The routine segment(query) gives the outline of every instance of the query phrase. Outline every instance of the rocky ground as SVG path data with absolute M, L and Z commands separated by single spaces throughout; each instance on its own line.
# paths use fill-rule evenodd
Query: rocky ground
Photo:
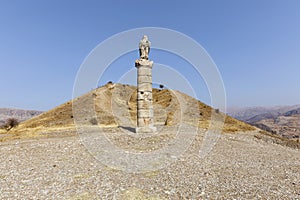
M 271 136 L 249 125 L 227 116 L 220 112 L 178 91 L 153 89 L 154 115 L 155 125 L 158 129 L 158 133 L 146 135 L 133 133 L 136 122 L 136 87 L 118 84 L 108 84 L 22 123 L 9 131 L 0 131 L 0 199 L 121 199 L 173 199 L 300 199 L 300 152 L 298 143 L 291 143 Z
M 254 137 L 256 132 L 229 134 L 222 134 L 210 153 L 204 158 L 198 155 L 206 133 L 201 129 L 183 155 L 174 156 L 170 159 L 161 159 L 157 166 L 163 163 L 171 162 L 161 169 L 155 169 L 155 164 L 151 170 L 132 172 L 126 171 L 126 163 L 121 163 L 125 168 L 119 168 L 116 159 L 116 166 L 106 165 L 104 160 L 94 158 L 95 153 L 87 144 L 84 137 L 74 136 L 16 140 L 5 141 L 0 143 L 0 199 L 300 199 L 300 154 L 299 149 L 294 149 L 258 139 Z M 106 131 L 105 135 L 111 139 L 113 145 L 129 152 L 132 146 L 132 152 L 140 151 L 138 155 L 144 155 L 146 159 L 148 154 L 164 147 L 164 143 L 168 146 L 168 142 L 174 140 L 174 135 L 171 129 L 162 130 L 155 140 L 147 138 L 137 138 L 129 134 L 130 130 L 120 128 Z M 189 137 L 190 131 L 188 127 L 184 127 L 182 133 Z M 104 152 L 104 146 L 96 146 L 92 147 Z M 91 129 L 90 134 L 94 133 L 96 142 L 98 133 Z M 118 137 L 125 137 L 127 134 L 127 139 L 118 140 Z M 97 143 L 90 143 L 91 147 Z

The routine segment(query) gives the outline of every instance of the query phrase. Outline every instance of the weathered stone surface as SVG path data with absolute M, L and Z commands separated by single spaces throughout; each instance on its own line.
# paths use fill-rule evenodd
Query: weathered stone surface
M 147 133 L 156 131 L 156 129 L 153 125 L 153 112 L 152 99 L 153 101 L 152 92 L 152 71 L 153 61 L 148 60 L 148 56 L 150 49 L 150 43 L 148 40 L 147 36 L 144 36 L 139 45 L 140 55 L 140 59 L 135 61 L 135 66 L 137 69 L 137 124 L 136 133 Z
M 137 124 L 138 122 L 138 127 L 152 126 L 153 124 L 153 118 L 147 117 L 148 118 L 144 117 L 145 118 L 138 118 Z
M 139 92 L 137 93 L 141 94 L 141 92 L 151 92 L 152 94 L 152 83 L 139 83 L 138 86 L 138 90 Z
M 153 97 L 152 95 L 152 91 L 139 91 L 137 94 L 137 98 L 138 102 L 140 100 L 152 101 Z
M 151 69 L 153 65 L 153 61 L 148 60 L 144 59 L 138 59 L 135 61 L 135 65 L 136 67 L 140 66 L 147 67 L 151 67 Z
M 146 66 L 139 66 L 137 67 L 138 71 L 138 76 L 152 76 L 152 67 Z
M 137 101 L 139 109 L 145 109 L 143 110 L 148 109 L 153 109 L 152 101 L 144 101 L 138 100 L 138 103 Z
M 140 41 L 139 45 L 140 59 L 147 59 L 148 61 L 148 57 L 149 55 L 151 42 L 148 39 L 147 35 L 144 35 L 142 39 Z
M 146 118 L 151 117 L 149 118 L 153 117 L 153 110 L 151 109 L 146 110 L 148 109 L 139 109 L 137 114 L 138 116 L 138 118 Z
M 151 83 L 152 85 L 152 76 L 148 75 L 139 75 L 138 78 L 138 82 L 139 82 L 142 83 L 140 82 L 147 83 Z
M 136 129 L 136 133 L 152 133 L 157 131 L 156 127 L 152 126 L 147 126 L 143 127 L 137 127 Z

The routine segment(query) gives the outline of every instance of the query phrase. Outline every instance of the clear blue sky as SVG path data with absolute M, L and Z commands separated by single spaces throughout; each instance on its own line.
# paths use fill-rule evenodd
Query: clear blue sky
M 129 29 L 141 27 L 163 27 L 179 31 L 191 37 L 203 46 L 214 60 L 220 71 L 225 85 L 228 106 L 283 105 L 300 104 L 300 0 L 227 0 L 161 1 L 129 1 L 53 0 L 44 1 L 36 0 L 0 0 L 0 88 L 1 92 L 0 107 L 14 107 L 27 109 L 48 110 L 72 98 L 73 85 L 78 69 L 89 52 L 101 42 L 113 35 Z

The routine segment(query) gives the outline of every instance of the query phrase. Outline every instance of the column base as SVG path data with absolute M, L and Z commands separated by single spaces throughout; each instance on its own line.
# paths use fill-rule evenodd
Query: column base
M 150 126 L 152 127 L 136 127 L 136 133 L 153 133 L 157 131 L 156 127 Z

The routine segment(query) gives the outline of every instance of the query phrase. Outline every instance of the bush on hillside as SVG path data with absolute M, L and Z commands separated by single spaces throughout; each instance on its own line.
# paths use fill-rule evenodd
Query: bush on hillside
M 8 118 L 5 123 L 5 124 L 0 127 L 3 129 L 9 130 L 15 127 L 19 124 L 19 121 L 15 118 Z

